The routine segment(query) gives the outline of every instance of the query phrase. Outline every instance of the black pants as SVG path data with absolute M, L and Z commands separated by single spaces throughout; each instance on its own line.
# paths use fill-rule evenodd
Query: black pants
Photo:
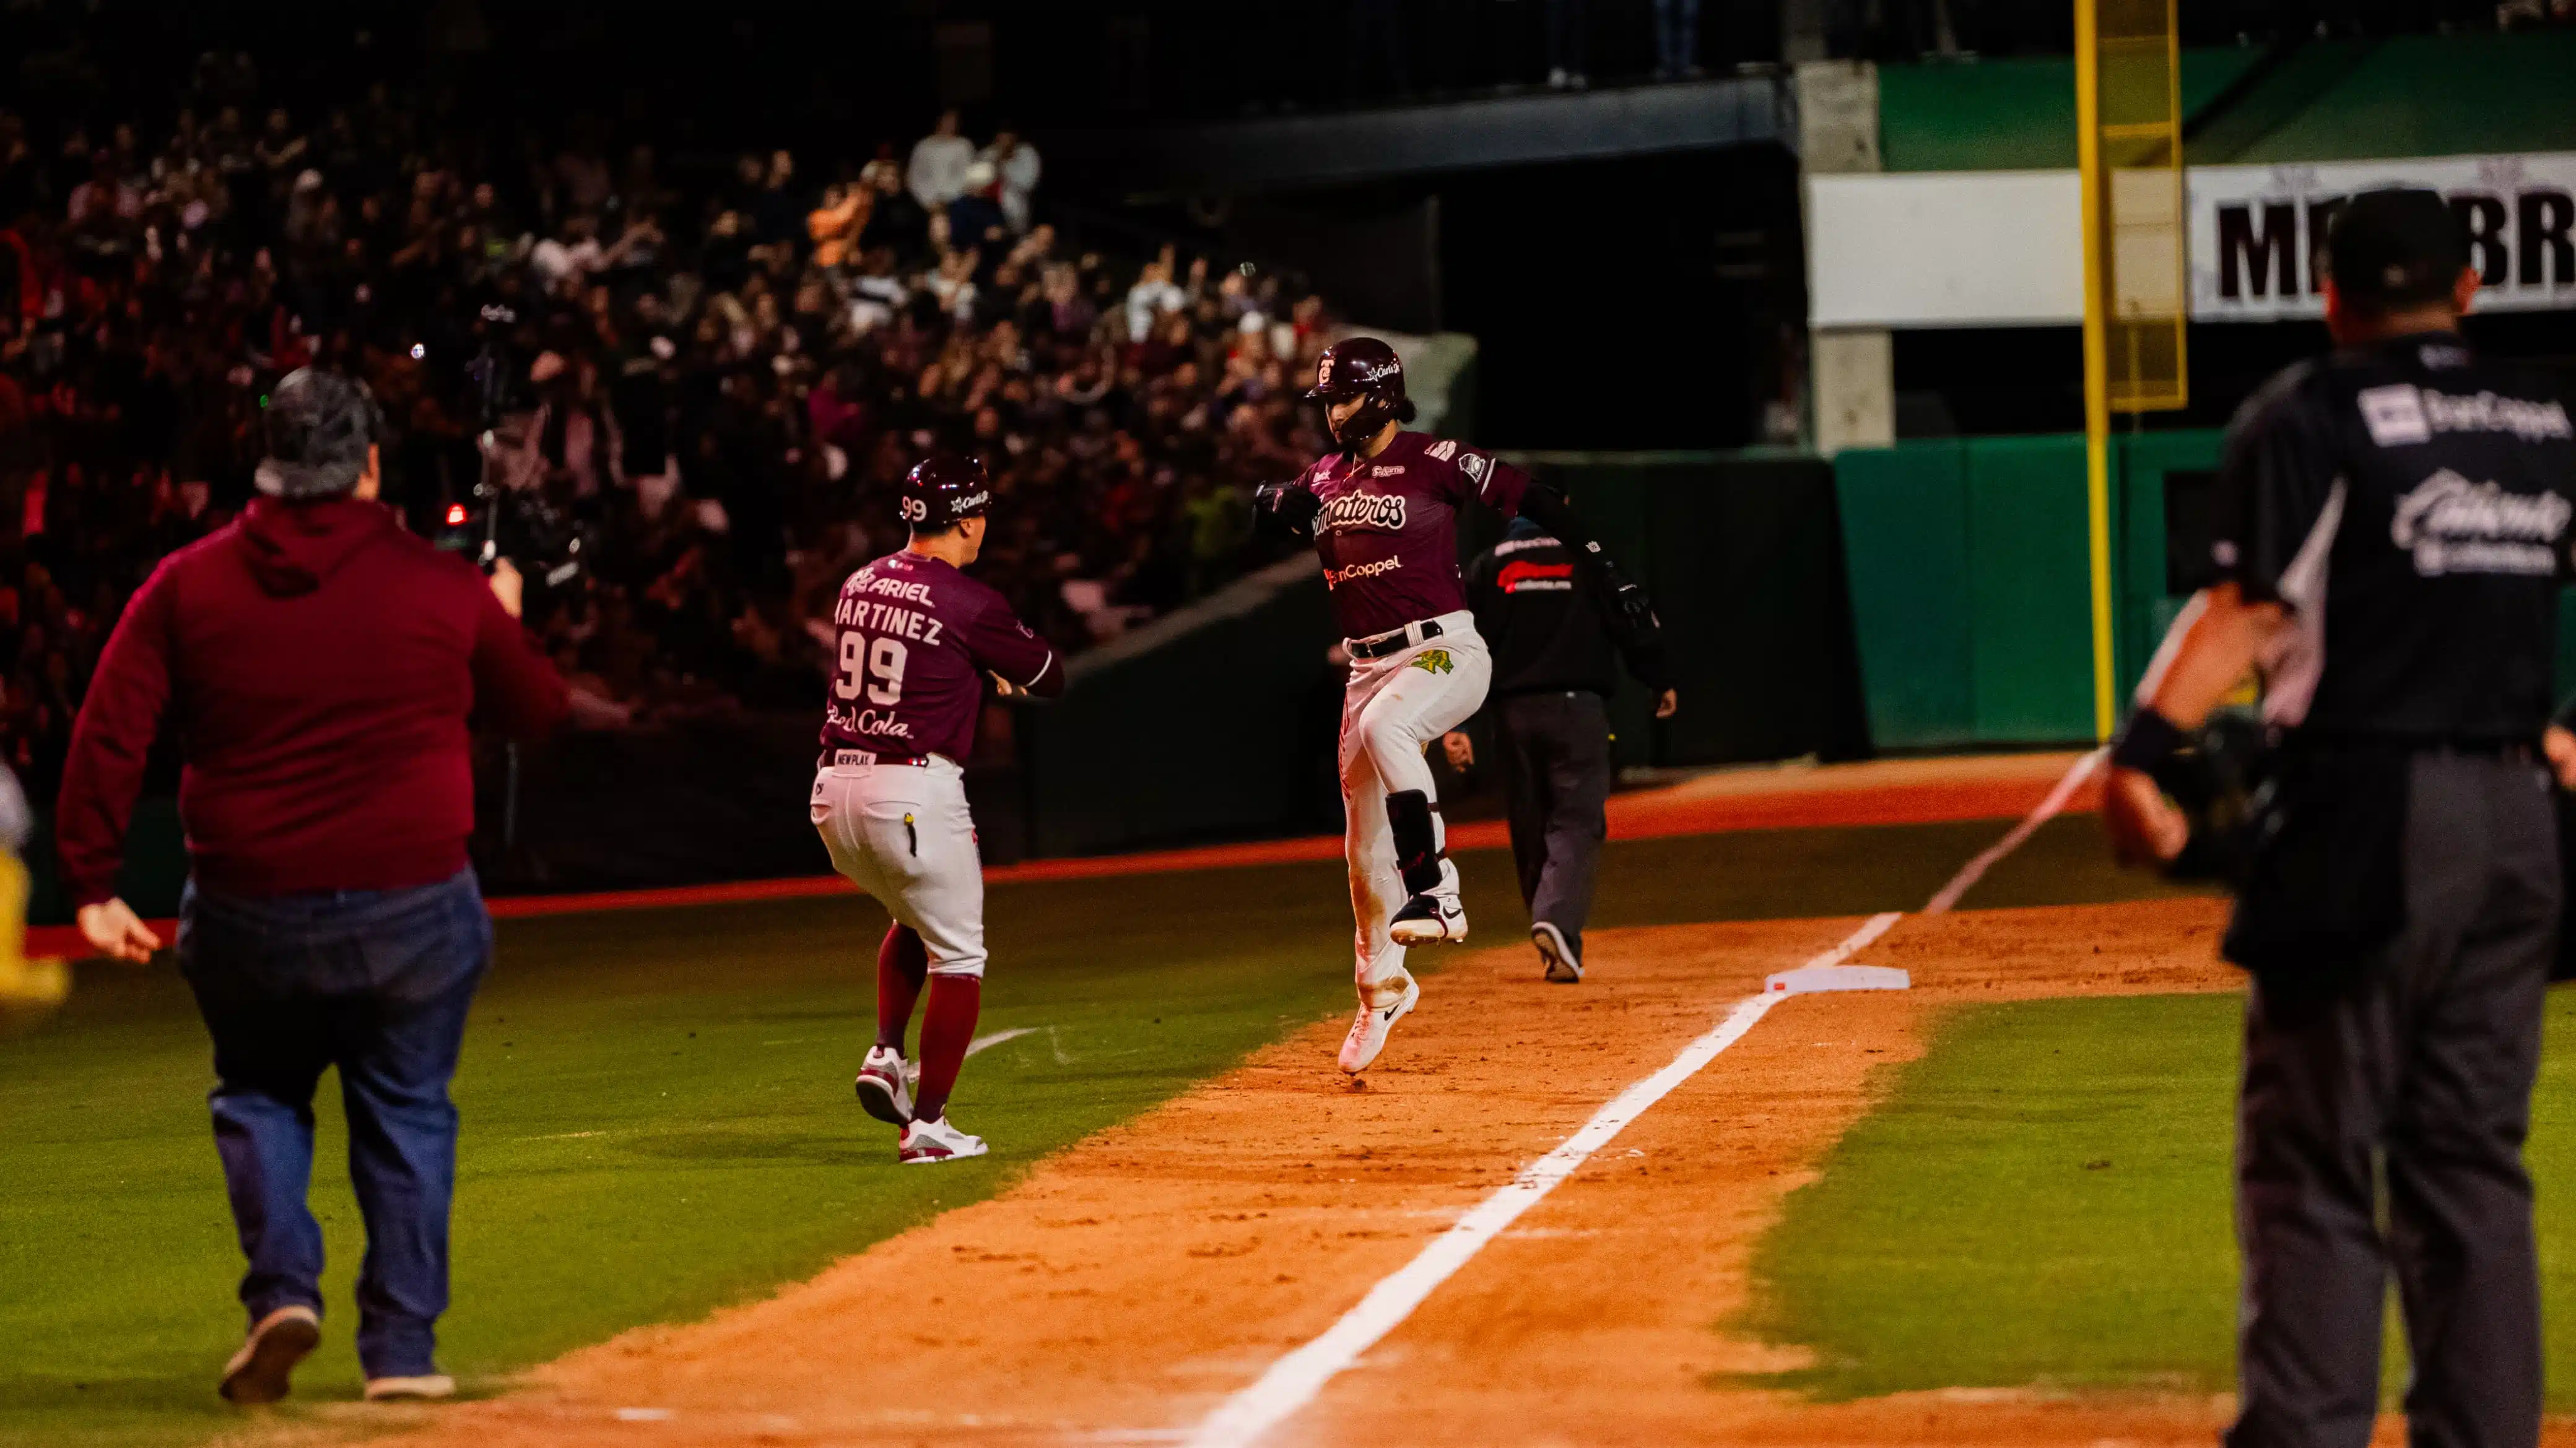
M 1580 959 L 1581 933 L 1590 911 L 1606 827 L 1605 807 L 1611 778 L 1610 742 L 1605 700 L 1598 694 L 1577 691 L 1512 695 L 1500 700 L 1496 710 L 1496 755 L 1506 797 L 1509 828 L 1521 892 L 1533 920 L 1555 924 Z
M 2414 1374 L 2404 1402 L 2417 1448 L 2524 1448 L 2537 1442 L 2541 1401 L 2538 1289 L 2531 1186 L 2522 1159 L 2539 1052 L 2544 985 L 2556 938 L 2561 890 L 2552 809 L 2540 771 L 2529 763 L 2427 754 L 2411 761 L 2404 847 L 2405 927 L 2340 983 L 2258 979 L 2249 999 L 2239 1120 L 2236 1215 L 2245 1268 L 2239 1342 L 2241 1414 L 2226 1436 L 2227 1448 L 2362 1448 L 2377 1410 L 2384 1292 L 2392 1268 L 2400 1289 Z

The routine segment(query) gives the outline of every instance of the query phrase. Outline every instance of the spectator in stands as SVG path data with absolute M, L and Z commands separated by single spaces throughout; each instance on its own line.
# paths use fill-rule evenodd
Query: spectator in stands
M 906 187 L 926 212 L 940 213 L 966 189 L 966 171 L 976 157 L 976 146 L 960 133 L 960 113 L 954 107 L 942 112 L 932 133 L 914 144 L 905 175 Z
M 1549 86 L 1554 89 L 1582 89 L 1587 85 L 1588 23 L 1587 0 L 1546 0 L 1546 44 Z
M 1042 173 L 1041 159 L 1037 150 L 1007 125 L 996 132 L 995 140 L 981 152 L 979 158 L 994 166 L 999 183 L 999 202 L 1010 229 L 1016 233 L 1028 232 L 1032 219 L 1032 199 Z
M 1658 80 L 1697 79 L 1705 74 L 1698 58 L 1698 36 L 1700 0 L 1654 0 L 1658 60 L 1655 75 Z

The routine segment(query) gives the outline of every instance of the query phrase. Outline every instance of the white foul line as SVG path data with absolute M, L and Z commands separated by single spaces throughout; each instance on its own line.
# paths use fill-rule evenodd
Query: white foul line
M 1742 1037 L 1783 997 L 1759 994 L 1742 1001 L 1715 1028 L 1692 1042 L 1668 1066 L 1628 1088 L 1601 1109 L 1575 1134 L 1461 1217 L 1405 1266 L 1381 1282 L 1327 1331 L 1276 1362 L 1261 1378 L 1226 1401 L 1186 1439 L 1191 1448 L 1245 1448 L 1310 1402 L 1331 1379 L 1345 1370 L 1396 1327 L 1442 1283 L 1638 1117 Z M 1893 912 L 1875 916 L 1844 941 L 1808 962 L 1808 966 L 1836 966 L 1881 936 L 1903 917 Z
M 1946 914 L 1971 887 L 1995 864 L 2025 842 L 2038 828 L 2063 810 L 2081 784 L 2107 756 L 2107 749 L 2098 749 L 2079 757 L 2042 801 L 2021 822 L 1988 849 L 1975 856 L 1927 902 L 1920 913 L 1931 915 Z
M 1643 1113 L 1747 1033 L 1784 995 L 1767 993 L 1742 1000 L 1718 1026 L 1691 1043 L 1665 1068 L 1632 1086 L 1601 1108 L 1578 1132 L 1459 1219 L 1405 1266 L 1379 1283 L 1327 1331 L 1276 1362 L 1262 1377 L 1221 1404 L 1186 1440 L 1190 1448 L 1249 1448 L 1266 1432 L 1310 1403 L 1330 1380 L 1349 1368 L 1491 1241 Z M 2035 808 L 2006 835 L 1971 860 L 1925 904 L 1921 914 L 1946 914 L 1986 872 L 2061 811 L 2108 753 L 2098 749 L 2080 757 Z M 1876 915 L 1844 941 L 1807 962 L 1804 968 L 1839 966 L 1902 920 L 1900 911 Z
M 989 1034 L 971 1041 L 965 1054 L 970 1057 L 992 1047 L 1000 1045 L 1017 1038 L 1035 1033 L 1038 1028 L 1017 1028 Z

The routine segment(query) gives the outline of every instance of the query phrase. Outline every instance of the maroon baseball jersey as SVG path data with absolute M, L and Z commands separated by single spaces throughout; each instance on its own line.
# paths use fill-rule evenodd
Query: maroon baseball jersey
M 1529 478 L 1483 451 L 1420 433 L 1399 432 L 1379 455 L 1354 463 L 1340 452 L 1323 456 L 1298 479 L 1322 504 L 1313 526 L 1335 617 L 1345 637 L 1362 638 L 1466 608 L 1456 533 L 1457 508 L 1475 497 L 1507 516 L 1515 516 Z
M 825 749 L 856 748 L 897 755 L 939 754 L 963 762 L 972 748 L 988 670 L 1040 695 L 1060 692 L 1065 674 L 1051 648 L 1018 620 L 999 593 L 941 561 L 902 550 L 863 566 L 846 581 L 836 603 L 837 654 L 820 741 Z

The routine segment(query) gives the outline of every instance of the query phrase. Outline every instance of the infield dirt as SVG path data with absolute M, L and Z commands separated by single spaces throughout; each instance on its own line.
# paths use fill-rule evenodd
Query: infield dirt
M 1569 1134 L 1619 1089 L 1659 1068 L 1764 977 L 1836 944 L 1858 922 L 1819 919 L 1603 931 L 1583 987 L 1543 985 L 1527 948 L 1471 950 L 1425 981 L 1424 1004 L 1360 1088 L 1332 1067 L 1339 1023 L 1308 1029 L 1211 1084 L 1041 1165 L 1018 1187 L 839 1263 L 815 1280 L 696 1325 L 638 1330 L 536 1370 L 508 1397 L 407 1415 L 402 1444 L 523 1445 L 1167 1442 L 1336 1318 L 1466 1209 Z M 2211 950 L 2221 906 L 2186 900 L 1910 917 L 1859 958 L 1912 970 L 1913 992 L 1792 998 L 1637 1121 L 1267 1441 L 1275 1444 L 1912 1443 L 2206 1443 L 2226 1412 L 2221 1399 L 1935 1392 L 1825 1406 L 1777 1389 L 1713 1386 L 1727 1375 L 1797 1367 L 1796 1355 L 1722 1334 L 1744 1299 L 1749 1253 L 1782 1201 L 1869 1104 L 1871 1068 L 1918 1053 L 1930 1015 L 1951 1001 L 2236 988 Z

